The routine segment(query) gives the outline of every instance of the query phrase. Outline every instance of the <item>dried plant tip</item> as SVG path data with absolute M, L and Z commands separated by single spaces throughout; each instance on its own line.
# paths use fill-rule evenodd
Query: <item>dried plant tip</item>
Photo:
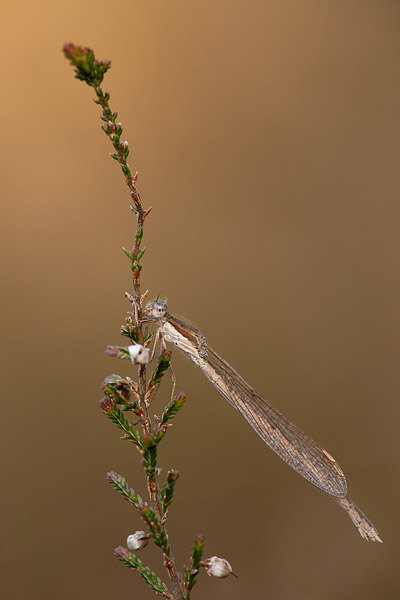
M 237 577 L 233 572 L 230 563 L 225 559 L 214 556 L 212 557 L 201 561 L 201 565 L 206 569 L 208 575 L 219 578 L 225 578 L 231 574 Z
M 135 187 L 131 192 L 130 191 L 131 197 L 136 204 L 140 203 L 139 202 L 139 196 L 137 191 Z
M 120 546 L 114 549 L 114 555 L 118 558 L 127 558 L 128 556 L 128 551 L 124 547 Z
M 132 391 L 134 392 L 138 392 L 138 386 L 135 381 L 133 381 L 130 377 L 126 377 L 126 380 L 130 386 Z
M 136 215 L 138 215 L 138 213 L 137 208 L 132 205 L 130 205 L 130 208 L 132 212 Z
M 108 397 L 114 400 L 121 397 L 128 401 L 130 397 L 132 389 L 137 392 L 135 388 L 136 384 L 130 378 L 123 379 L 118 375 L 114 374 L 105 378 L 101 384 L 101 388 L 105 393 Z
M 145 364 L 149 362 L 150 358 L 149 350 L 143 346 L 139 344 L 135 344 L 128 347 L 129 355 L 133 364 Z
M 100 407 L 105 414 L 109 414 L 113 409 L 114 408 L 114 404 L 112 400 L 111 399 L 107 397 L 103 397 L 100 401 Z
M 196 534 L 194 538 L 194 546 L 204 546 L 205 538 L 206 537 L 202 534 Z M 179 472 L 177 471 L 176 471 L 177 473 Z
M 137 285 L 139 284 L 140 278 L 140 268 L 138 267 L 136 267 L 134 272 L 133 274 L 134 284 Z
M 127 539 L 127 545 L 128 549 L 134 551 L 142 549 L 147 546 L 150 536 L 143 531 L 136 531 L 135 533 L 128 536 Z
M 125 297 L 133 304 L 135 301 L 135 299 L 133 295 L 126 291 L 125 293 Z
M 118 353 L 118 349 L 116 346 L 108 345 L 105 351 L 106 354 L 111 357 L 116 357 Z
M 148 288 L 142 295 L 139 302 L 139 304 L 141 307 L 143 303 L 147 296 L 149 292 Z
M 152 210 L 152 206 L 150 206 L 149 209 L 146 210 L 143 215 L 143 221 L 145 220 L 148 215 L 151 211 Z

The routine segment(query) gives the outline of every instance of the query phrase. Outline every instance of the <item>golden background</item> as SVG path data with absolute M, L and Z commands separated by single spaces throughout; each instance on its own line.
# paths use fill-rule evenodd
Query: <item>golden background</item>
M 119 441 L 119 431 L 101 414 L 99 382 L 111 372 L 134 375 L 134 368 L 103 355 L 107 344 L 125 343 L 118 330 L 129 307 L 122 294 L 130 287 L 130 268 L 120 248 L 131 244 L 135 224 L 122 174 L 107 154 L 113 149 L 100 129 L 99 108 L 91 102 L 92 90 L 76 80 L 60 49 L 66 41 L 92 46 L 98 58 L 113 60 L 105 84 L 131 146 L 130 166 L 140 171 L 139 187 L 145 207 L 154 206 L 145 228 L 143 283 L 152 296 L 168 296 L 170 311 L 187 316 L 205 332 L 212 346 L 267 398 L 327 448 L 341 464 L 349 480 L 349 494 L 377 526 L 384 545 L 363 542 L 345 513 L 326 496 L 294 473 L 263 444 L 244 421 L 189 362 L 174 352 L 178 389 L 187 391 L 188 401 L 160 449 L 163 472 L 174 466 L 181 472 L 168 526 L 178 565 L 186 564 L 195 532 L 206 535 L 205 556 L 226 556 L 240 578 L 218 581 L 201 574 L 193 598 L 262 598 L 278 600 L 394 599 L 399 597 L 399 431 L 400 5 L 398 1 L 335 0 L 238 1 L 204 0 L 5 2 L 1 7 L 2 249 L 2 370 L 2 541 L 3 597 L 9 599 L 154 598 L 141 579 L 115 560 L 112 548 L 125 542 L 127 534 L 142 528 L 138 515 L 104 481 L 107 470 L 121 471 L 138 493 L 144 493 L 145 482 L 136 451 Z M 139 557 L 165 577 L 157 550 L 149 547 Z M 160 413 L 171 387 L 166 379 L 153 407 Z

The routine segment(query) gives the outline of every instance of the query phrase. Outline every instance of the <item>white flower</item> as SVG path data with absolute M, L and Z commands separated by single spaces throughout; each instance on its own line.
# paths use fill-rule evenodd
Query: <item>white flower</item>
M 147 545 L 150 536 L 143 531 L 136 531 L 135 533 L 128 536 L 127 541 L 127 546 L 129 550 L 135 551 L 143 548 Z
M 208 576 L 213 576 L 219 578 L 225 578 L 231 574 L 237 577 L 232 571 L 230 563 L 225 559 L 214 556 L 210 558 L 203 560 L 200 564 L 206 569 Z
M 146 348 L 139 344 L 129 345 L 128 348 L 129 355 L 133 364 L 145 364 L 149 362 L 150 357 L 148 348 Z

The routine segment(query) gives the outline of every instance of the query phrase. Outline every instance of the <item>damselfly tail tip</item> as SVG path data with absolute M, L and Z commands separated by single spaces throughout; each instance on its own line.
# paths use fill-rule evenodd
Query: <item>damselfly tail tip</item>
M 362 538 L 368 541 L 376 541 L 382 543 L 384 543 L 380 537 L 376 528 L 367 520 L 367 522 L 363 522 L 358 524 L 356 522 L 355 524 Z
M 358 525 L 355 521 L 353 521 L 357 527 L 358 530 L 361 536 L 368 541 L 378 542 L 383 543 L 383 541 L 380 537 L 377 530 L 373 524 L 365 517 Z
M 335 497 L 336 502 L 347 512 L 350 518 L 358 530 L 362 538 L 368 541 L 376 541 L 382 543 L 383 542 L 379 535 L 377 530 L 370 520 L 366 516 L 354 503 L 348 496 L 343 497 Z

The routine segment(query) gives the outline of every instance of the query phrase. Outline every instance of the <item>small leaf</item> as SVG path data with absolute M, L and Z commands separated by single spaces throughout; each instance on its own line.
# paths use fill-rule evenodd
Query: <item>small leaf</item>
M 123 165 L 122 163 L 121 168 L 122 170 L 126 177 L 131 177 L 131 171 L 129 166 L 127 165 Z
M 139 262 L 143 256 L 146 250 L 146 248 L 144 248 L 138 253 L 136 261 Z
M 140 243 L 142 239 L 143 235 L 143 229 L 144 228 L 140 227 L 137 232 L 136 235 L 136 241 Z
M 131 252 L 129 251 L 124 247 L 123 246 L 123 250 L 126 255 L 131 261 L 133 260 L 133 256 Z
M 137 329 L 134 325 L 130 324 L 126 326 L 122 325 L 120 329 L 120 333 L 124 336 L 129 338 L 136 343 L 138 342 L 138 336 Z M 146 341 L 146 337 L 145 335 L 144 341 Z

